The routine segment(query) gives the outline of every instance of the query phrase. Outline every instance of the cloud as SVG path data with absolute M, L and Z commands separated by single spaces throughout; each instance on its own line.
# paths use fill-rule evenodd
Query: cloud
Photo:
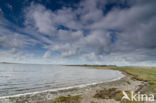
M 14 31 L 10 29 L 9 28 L 7 22 L 6 20 L 6 22 L 1 19 L 0 26 L 0 38 L 1 36 L 0 41 L 0 47 L 3 48 L 23 48 L 28 46 L 32 46 L 36 44 L 37 42 L 37 41 L 31 38 L 30 37 L 19 32 Z
M 43 56 L 43 58 L 47 58 L 51 56 L 51 51 L 48 50 L 48 52 L 47 50 Z
M 81 60 L 84 62 L 86 62 L 90 64 L 98 64 L 113 65 L 122 65 L 120 66 L 127 65 L 131 65 L 136 66 L 134 65 L 145 66 L 155 66 L 155 62 L 156 62 L 154 51 L 155 53 L 156 49 L 152 50 L 153 51 L 149 50 L 148 50 L 139 49 L 135 50 L 131 52 L 125 52 L 127 53 L 121 52 L 115 52 L 115 53 L 113 52 L 108 55 L 97 55 L 94 53 L 93 52 L 88 54 L 84 54 L 81 56 Z
M 151 51 L 156 48 L 155 41 L 156 37 L 155 34 L 156 32 L 154 28 L 156 24 L 155 20 L 156 16 L 155 10 L 154 1 L 149 2 L 141 1 L 136 2 L 136 1 L 122 1 L 122 0 L 118 2 L 114 1 L 110 2 L 108 1 L 90 0 L 86 0 L 77 4 L 77 8 L 75 9 L 64 7 L 61 9 L 54 11 L 48 9 L 42 5 L 38 4 L 32 4 L 28 9 L 26 20 L 27 22 L 31 18 L 32 24 L 34 21 L 34 27 L 38 29 L 40 33 L 52 35 L 53 36 L 49 38 L 56 38 L 50 40 L 53 42 L 47 45 L 44 45 L 44 47 L 53 51 L 57 51 L 61 53 L 62 57 L 68 58 L 75 56 L 79 56 L 87 59 L 88 57 L 83 55 L 89 55 L 90 59 L 98 61 L 96 58 L 103 61 L 103 58 L 120 58 L 121 61 L 126 62 L 130 62 L 132 59 L 126 59 L 125 54 L 128 53 L 129 57 L 133 54 L 134 55 L 130 58 L 134 58 L 133 61 L 136 60 L 135 55 L 140 53 L 134 50 L 142 50 L 144 56 L 148 57 L 148 61 L 150 59 L 150 55 L 144 52 Z M 117 5 L 113 7 L 105 15 L 104 12 L 106 10 L 105 6 L 109 4 L 114 3 L 123 5 L 126 2 L 129 7 L 122 8 Z M 140 56 L 139 58 L 143 60 L 143 61 L 147 59 Z M 62 28 L 59 26 L 63 26 Z
M 156 15 L 155 15 L 156 13 L 154 13 L 156 8 L 155 7 L 151 2 L 150 3 L 139 5 L 133 5 L 131 8 L 127 9 L 120 9 L 122 10 L 115 9 L 108 13 L 103 19 L 103 20 L 98 22 L 94 24 L 92 28 L 111 29 L 109 28 L 117 30 L 122 31 L 118 36 L 118 41 L 121 42 L 127 42 L 127 45 L 139 48 L 145 48 L 154 47 L 156 43 L 152 40 L 156 38 L 156 36 L 154 36 L 155 32 L 155 29 L 153 28 L 155 25 L 155 21 L 154 19 Z M 119 44 L 121 44 L 120 42 Z M 154 42 L 151 42 L 152 41 Z
M 34 39 L 28 35 L 26 35 L 26 33 L 20 31 L 22 31 L 25 29 L 22 29 L 16 25 L 12 23 L 5 18 L 3 17 L 5 16 L 1 15 L 0 20 L 0 62 L 6 61 L 9 62 L 22 62 L 27 59 L 32 57 L 33 55 L 33 53 L 29 53 L 25 51 L 26 48 L 30 48 L 29 49 L 37 44 L 39 44 L 39 42 L 35 39 Z
M 32 25 L 40 32 L 44 34 L 50 34 L 54 32 L 55 32 L 56 29 L 53 25 L 53 21 L 50 19 L 54 16 L 53 15 L 50 10 L 47 10 L 44 6 L 37 4 L 39 5 L 34 5 L 33 2 L 29 8 L 26 8 L 25 12 L 27 13 L 25 13 L 26 19 L 25 24 L 28 25 Z
M 26 61 L 27 60 L 29 60 L 33 58 L 33 54 L 32 53 L 28 53 L 18 49 L 14 48 L 10 49 L 8 49 L 4 51 L 5 50 L 0 50 L 0 62 L 5 62 L 3 61 L 8 62 L 15 62 L 16 63 L 17 62 L 22 63 Z
M 77 58 L 88 63 L 109 64 L 123 64 L 127 65 L 132 64 L 155 64 L 155 60 L 156 56 L 154 53 L 156 49 L 156 34 L 156 13 L 155 0 L 151 0 L 147 2 L 146 0 L 130 0 L 132 1 L 124 0 L 111 0 L 84 0 L 77 4 L 76 4 L 75 8 L 62 6 L 62 8 L 54 10 L 49 9 L 44 5 L 33 2 L 30 6 L 24 8 L 24 24 L 25 28 L 21 30 L 30 35 L 30 36 L 6 30 L 1 26 L 1 32 L 2 38 L 0 38 L 0 46 L 17 48 L 18 47 L 24 47 L 38 44 L 42 49 L 46 49 L 46 51 L 43 55 L 44 58 L 49 58 L 53 52 L 59 52 L 59 58 L 63 60 L 72 60 L 73 58 Z M 5 42 L 9 40 L 11 42 Z

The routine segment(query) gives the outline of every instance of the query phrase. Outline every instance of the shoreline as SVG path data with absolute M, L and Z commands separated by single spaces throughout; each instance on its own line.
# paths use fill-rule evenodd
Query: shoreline
M 51 93 L 54 97 L 58 97 L 53 95 L 57 95 L 58 93 L 65 92 L 70 92 L 74 90 L 78 90 L 86 88 L 95 87 L 93 86 L 100 85 L 106 83 L 113 82 L 121 79 L 125 77 L 125 74 L 124 76 L 122 72 L 121 71 L 122 76 L 120 77 L 109 80 L 107 80 L 103 82 L 94 83 L 84 84 L 77 85 L 73 86 L 60 88 L 52 89 L 45 90 L 41 91 L 32 92 L 20 94 L 11 95 L 7 96 L 1 96 L 0 99 L 0 103 L 2 102 L 6 103 L 4 102 L 9 103 L 14 103 L 14 101 L 16 101 L 15 103 L 17 102 L 16 100 L 18 100 L 20 98 L 22 102 L 24 99 L 25 98 L 30 99 L 31 97 L 35 96 L 37 97 L 38 95 L 38 98 L 40 94 L 45 96 L 46 97 L 47 95 L 51 95 Z M 54 99 L 52 96 L 51 99 Z M 28 101 L 28 103 L 29 103 L 29 99 Z M 34 103 L 34 101 L 31 102 Z M 60 94 L 59 96 L 61 96 Z M 29 98 L 27 98 L 28 96 Z
M 102 83 L 97 83 L 90 85 L 83 86 L 79 87 L 69 87 L 68 89 L 63 88 L 58 90 L 48 90 L 40 92 L 31 93 L 21 94 L 14 96 L 10 96 L 0 97 L 0 102 L 5 103 L 21 103 L 19 102 L 26 103 L 52 103 L 54 99 L 60 96 L 68 96 L 81 95 L 84 99 L 83 98 L 82 103 L 88 103 L 92 102 L 90 101 L 92 96 L 90 96 L 96 93 L 96 91 L 101 90 L 105 88 L 118 88 L 120 90 L 134 90 L 136 91 L 143 82 L 142 81 L 134 80 L 130 79 L 133 77 L 129 75 L 120 71 L 123 75 L 124 73 L 124 77 L 119 78 L 116 80 L 110 81 L 106 81 Z M 97 99 L 93 101 L 98 101 L 98 103 L 102 103 L 97 100 Z M 109 103 L 108 100 L 107 103 Z

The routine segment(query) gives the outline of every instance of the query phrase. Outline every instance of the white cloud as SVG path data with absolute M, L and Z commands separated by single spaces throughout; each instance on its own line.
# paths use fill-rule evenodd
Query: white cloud
M 47 58 L 51 56 L 51 51 L 49 50 L 45 52 L 43 56 L 43 58 Z
M 3 48 L 1 47 L 10 48 L 23 48 L 27 46 L 32 46 L 38 43 L 37 42 L 37 41 L 23 34 L 22 34 L 9 30 L 8 29 L 1 26 L 0 29 L 0 38 L 1 36 L 0 41 L 0 47 Z
M 137 49 L 137 50 L 130 52 L 117 52 L 111 53 L 108 55 L 97 55 L 93 52 L 88 54 L 84 54 L 80 57 L 82 61 L 94 64 L 104 64 L 108 65 L 106 64 L 115 65 L 133 65 L 148 66 L 155 66 L 156 58 L 155 60 L 155 54 L 152 53 L 154 53 L 156 49 L 151 51 L 149 50 Z M 152 57 L 153 55 L 154 57 Z M 147 55 L 148 54 L 150 55 Z
M 25 17 L 26 15 L 26 20 L 25 24 L 27 25 L 31 25 L 35 26 L 36 29 L 40 32 L 44 34 L 54 35 L 56 33 L 54 33 L 56 29 L 54 25 L 53 24 L 52 18 L 54 17 L 52 12 L 49 10 L 47 10 L 44 6 L 37 4 L 39 5 L 35 5 L 32 3 L 30 7 L 25 10 L 26 14 Z
M 16 48 L 11 48 L 13 49 L 1 50 L 0 51 L 0 62 L 5 62 L 3 61 L 10 62 L 16 62 L 14 63 L 18 62 L 22 62 L 21 63 L 25 62 L 25 60 L 30 59 L 34 56 L 33 55 L 32 53 L 27 53 L 23 51 Z

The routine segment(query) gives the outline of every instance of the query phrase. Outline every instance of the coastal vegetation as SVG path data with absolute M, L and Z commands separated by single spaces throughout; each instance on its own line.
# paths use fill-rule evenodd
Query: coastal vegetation
M 124 100 L 126 99 L 122 100 L 120 99 L 124 96 L 123 95 L 122 91 L 117 89 L 118 88 L 108 88 L 110 89 L 106 89 L 98 91 L 97 92 L 94 96 L 94 98 L 105 99 L 113 99 L 117 101 L 122 101 L 122 103 L 142 103 L 138 101 L 134 101 Z M 130 94 L 131 95 L 129 91 L 126 91 L 126 92 L 130 98 Z
M 77 96 L 61 96 L 57 98 L 52 102 L 54 103 L 81 103 L 81 96 L 79 95 L 75 95 Z

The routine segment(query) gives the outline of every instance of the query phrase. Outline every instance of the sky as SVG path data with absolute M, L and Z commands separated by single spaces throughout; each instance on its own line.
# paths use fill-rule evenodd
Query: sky
M 0 3 L 0 62 L 28 63 L 51 64 L 88 64 L 111 65 L 127 65 L 150 66 L 156 66 L 156 0 L 1 0 Z

